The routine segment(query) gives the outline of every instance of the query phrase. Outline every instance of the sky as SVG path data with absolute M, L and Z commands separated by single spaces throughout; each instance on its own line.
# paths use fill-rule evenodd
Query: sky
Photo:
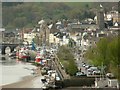
M 119 2 L 120 0 L 0 0 L 0 1 L 5 2 Z

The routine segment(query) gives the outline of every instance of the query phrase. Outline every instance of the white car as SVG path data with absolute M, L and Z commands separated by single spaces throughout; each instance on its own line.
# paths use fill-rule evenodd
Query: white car
M 92 66 L 86 65 L 85 68 L 87 69 L 91 67 Z
M 87 76 L 92 75 L 94 73 L 90 72 L 87 72 Z
M 94 75 L 99 74 L 100 74 L 100 70 L 97 70 L 93 71 L 93 73 Z
M 106 76 L 109 77 L 113 77 L 115 76 L 111 73 L 107 73 Z
M 90 68 L 86 70 L 91 71 L 95 71 L 99 69 L 96 67 L 90 67 Z
M 85 67 L 87 65 L 83 64 L 82 66 Z

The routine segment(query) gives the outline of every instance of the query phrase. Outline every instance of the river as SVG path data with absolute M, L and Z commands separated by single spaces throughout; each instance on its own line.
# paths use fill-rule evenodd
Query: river
M 10 84 L 21 80 L 22 78 L 23 77 L 31 75 L 31 69 L 36 67 L 28 63 L 22 63 L 17 61 L 17 60 L 9 58 L 7 55 L 0 55 L 0 86 L 3 85 Z

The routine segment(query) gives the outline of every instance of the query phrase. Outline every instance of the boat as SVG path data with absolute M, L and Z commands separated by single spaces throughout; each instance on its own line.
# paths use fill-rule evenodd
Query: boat
M 28 51 L 24 48 L 20 49 L 17 53 L 16 51 L 16 57 L 20 59 L 28 59 L 30 57 Z

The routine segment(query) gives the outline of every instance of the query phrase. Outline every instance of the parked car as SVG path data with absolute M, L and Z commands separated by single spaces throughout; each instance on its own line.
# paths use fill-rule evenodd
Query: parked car
M 87 65 L 83 64 L 82 66 L 85 67 Z
M 96 67 L 89 67 L 91 68 L 87 69 L 88 73 L 90 71 L 95 71 L 99 69 Z
M 85 67 L 86 65 L 86 63 L 82 62 L 82 66 Z
M 84 72 L 78 72 L 77 71 L 76 76 L 86 76 L 88 75 L 84 74 Z
M 109 78 L 111 78 L 115 76 L 111 73 L 107 73 L 106 76 Z
M 44 83 L 48 81 L 44 78 L 45 79 L 41 79 L 42 83 Z
M 87 69 L 87 73 L 88 71 L 87 75 L 100 75 L 101 71 L 96 67 L 91 67 Z
M 47 70 L 44 68 L 41 69 L 41 74 L 44 75 L 48 74 L 47 73 Z
M 91 67 L 90 65 L 86 65 L 85 68 L 87 69 Z
M 90 70 L 88 73 L 87 71 L 87 76 L 92 75 L 92 72 Z
M 100 75 L 100 70 L 95 70 L 94 72 L 93 70 L 93 75 Z

